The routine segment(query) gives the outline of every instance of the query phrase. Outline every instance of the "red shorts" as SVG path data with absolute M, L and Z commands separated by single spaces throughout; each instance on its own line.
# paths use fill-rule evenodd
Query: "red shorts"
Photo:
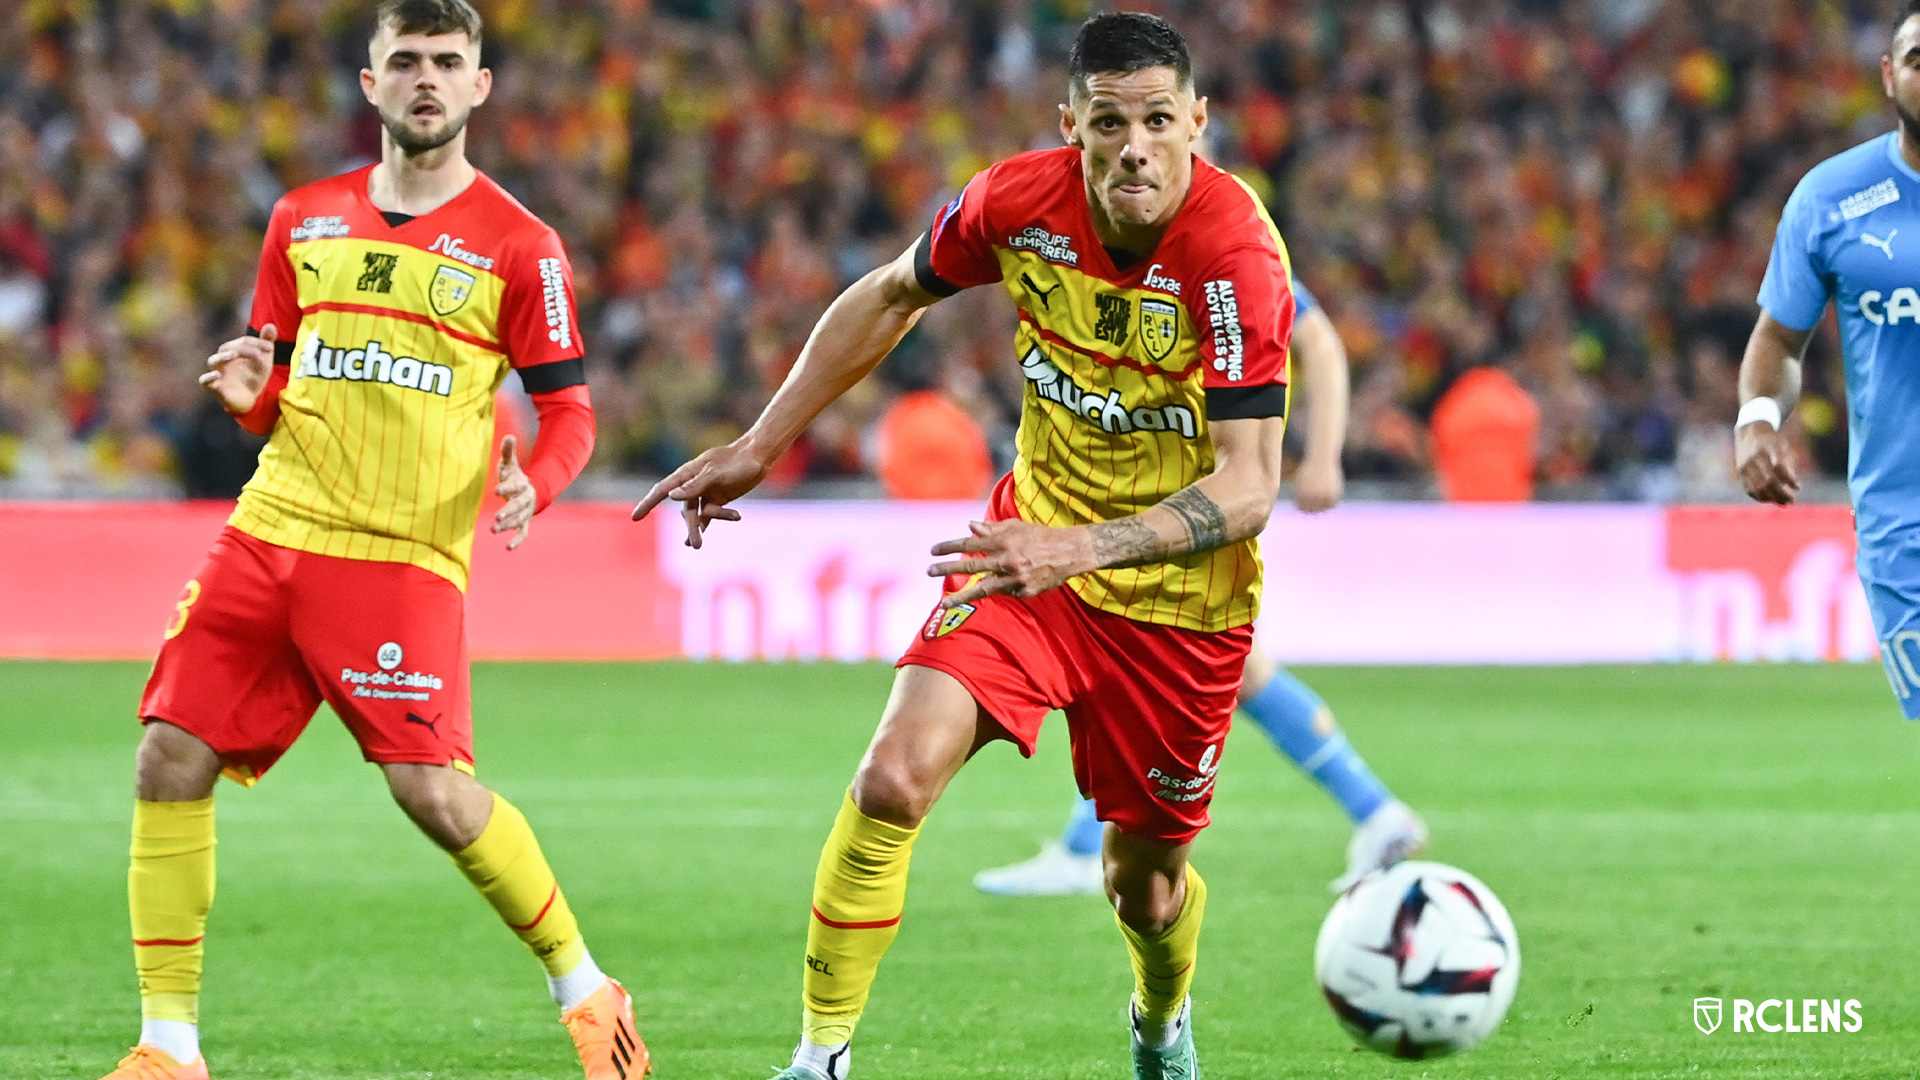
M 1068 721 L 1075 778 L 1081 792 L 1094 800 L 1097 816 L 1130 834 L 1176 843 L 1190 841 L 1209 821 L 1208 806 L 1252 638 L 1252 625 L 1214 633 L 1140 622 L 1093 608 L 1064 586 L 1032 598 L 993 596 L 946 611 L 936 610 L 899 663 L 932 667 L 956 678 L 1026 756 L 1031 756 L 1045 713 L 1062 708 Z
M 140 717 L 176 724 L 219 753 L 230 776 L 248 783 L 265 773 L 297 739 L 323 699 L 339 714 L 370 762 L 473 766 L 464 594 L 448 580 L 411 564 L 348 559 L 303 552 L 264 542 L 229 526 L 220 535 L 176 607 L 142 699 Z

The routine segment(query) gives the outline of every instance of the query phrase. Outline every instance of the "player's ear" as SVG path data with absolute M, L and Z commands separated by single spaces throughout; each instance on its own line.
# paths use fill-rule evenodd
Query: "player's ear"
M 1192 115 L 1194 126 L 1192 139 L 1197 140 L 1206 132 L 1208 125 L 1208 99 L 1203 96 L 1195 99 L 1192 108 Z
M 1062 104 L 1058 106 L 1060 113 L 1060 131 L 1063 141 L 1067 145 L 1079 148 L 1082 144 L 1077 129 L 1077 119 L 1070 104 Z
M 493 79 L 491 69 L 482 67 L 478 72 L 475 85 L 475 94 L 472 105 L 477 106 L 484 103 L 489 98 Z
M 376 81 L 374 73 L 370 69 L 362 68 L 359 74 L 359 80 L 363 95 L 369 104 L 378 104 L 375 95 L 375 85 Z

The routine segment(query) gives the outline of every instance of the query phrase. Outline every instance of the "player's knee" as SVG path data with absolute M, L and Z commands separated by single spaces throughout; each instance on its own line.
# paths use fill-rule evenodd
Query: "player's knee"
M 852 787 L 852 796 L 857 809 L 869 818 L 909 828 L 918 826 L 930 811 L 936 794 L 904 764 L 880 760 L 870 756 L 862 764 L 855 777 Z
M 1171 890 L 1155 880 L 1156 875 L 1126 874 L 1110 861 L 1107 866 L 1107 890 L 1119 920 L 1136 933 L 1149 938 L 1162 934 L 1178 919 L 1181 908 Z
M 209 796 L 219 775 L 220 761 L 214 751 L 197 737 L 174 725 L 161 721 L 151 721 L 146 726 L 136 756 L 136 796 L 147 801 L 193 801 Z
M 386 768 L 391 793 L 396 802 L 412 821 L 436 843 L 450 851 L 458 851 L 472 844 L 485 826 L 492 803 L 492 795 L 471 778 L 450 768 L 431 766 L 390 766 Z

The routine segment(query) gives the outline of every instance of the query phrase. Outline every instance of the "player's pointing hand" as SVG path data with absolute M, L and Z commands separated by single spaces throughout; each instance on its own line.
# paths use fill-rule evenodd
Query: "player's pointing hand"
M 526 540 L 537 505 L 537 495 L 534 487 L 517 460 L 517 441 L 515 436 L 509 435 L 502 440 L 500 458 L 497 470 L 499 483 L 494 492 L 506 501 L 496 514 L 491 530 L 495 534 L 511 531 L 515 533 L 507 545 L 508 550 L 514 550 Z
M 715 520 L 739 521 L 740 513 L 724 505 L 749 492 L 765 478 L 771 466 L 737 440 L 732 444 L 707 450 L 657 483 L 632 511 L 632 520 L 640 521 L 662 502 L 669 499 L 682 503 L 682 515 L 687 527 L 686 546 L 700 549 L 705 528 Z
M 277 327 L 269 323 L 262 328 L 259 336 L 245 335 L 223 342 L 207 360 L 208 371 L 199 377 L 198 383 L 216 395 L 230 414 L 245 414 L 254 407 L 272 372 Z

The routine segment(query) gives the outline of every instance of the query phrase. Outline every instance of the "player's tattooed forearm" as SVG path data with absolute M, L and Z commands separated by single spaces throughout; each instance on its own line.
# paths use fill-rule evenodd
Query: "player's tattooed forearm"
M 1165 542 L 1138 515 L 1112 521 L 1093 524 L 1089 530 L 1098 565 L 1104 568 L 1127 568 L 1163 561 L 1169 553 Z
M 1096 558 L 1102 568 L 1127 568 L 1165 561 L 1173 556 L 1222 547 L 1230 540 L 1226 517 L 1217 504 L 1195 488 L 1189 487 L 1162 501 L 1161 505 L 1172 511 L 1187 530 L 1187 544 L 1169 543 L 1137 515 L 1090 526 L 1090 532 Z
M 1220 507 L 1195 487 L 1187 487 L 1170 496 L 1160 504 L 1175 513 L 1186 527 L 1190 543 L 1187 552 L 1205 551 L 1224 546 L 1229 540 L 1227 520 Z

